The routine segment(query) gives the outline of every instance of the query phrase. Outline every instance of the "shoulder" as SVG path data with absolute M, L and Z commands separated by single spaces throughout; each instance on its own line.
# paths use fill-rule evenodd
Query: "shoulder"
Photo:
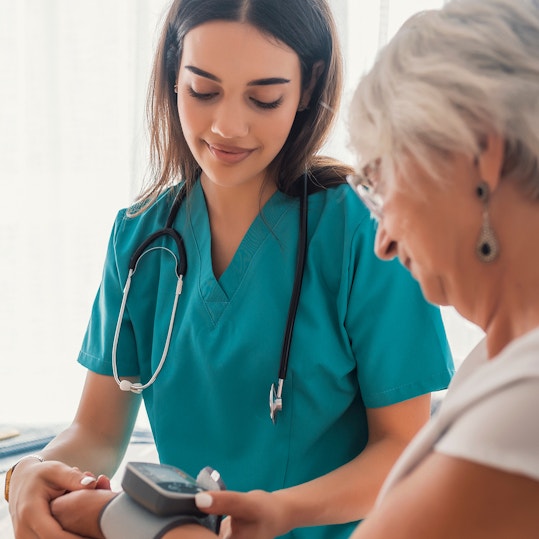
M 436 445 L 437 451 L 456 457 L 467 459 L 502 470 L 521 473 L 539 480 L 539 430 L 535 416 L 529 410 L 539 409 L 539 368 L 537 335 L 525 343 L 520 343 L 505 352 L 504 357 L 495 358 L 477 369 L 466 381 L 462 380 L 458 387 L 447 395 L 449 405 L 452 400 L 457 410 L 450 427 Z M 532 340 L 536 340 L 533 352 L 529 349 L 532 344 Z
M 349 277 L 342 282 L 348 282 L 356 271 L 360 260 L 364 269 L 371 265 L 369 261 L 377 265 L 383 261 L 377 261 L 374 249 L 377 223 L 371 217 L 369 212 L 347 184 L 324 189 L 309 195 L 308 222 L 309 252 L 317 258 L 317 265 L 323 267 L 329 272 L 338 273 L 338 266 Z M 342 273 L 339 278 L 344 278 Z
M 121 209 L 117 214 L 114 226 L 114 232 L 115 236 L 121 235 L 125 240 L 125 237 L 130 235 L 137 236 L 141 234 L 147 234 L 164 227 L 173 204 L 176 195 L 178 191 L 178 186 L 168 189 L 159 195 L 153 203 L 144 209 L 140 210 L 134 205 Z
M 347 184 L 341 184 L 335 186 L 324 188 L 309 196 L 309 218 L 313 218 L 318 222 L 332 229 L 337 230 L 341 229 L 352 235 L 358 231 L 373 235 L 376 229 L 376 223 L 372 218 L 369 211 L 367 209 Z

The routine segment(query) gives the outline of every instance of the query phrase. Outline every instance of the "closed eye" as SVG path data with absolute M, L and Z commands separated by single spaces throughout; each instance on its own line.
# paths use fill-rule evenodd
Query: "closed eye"
M 278 108 L 281 104 L 283 100 L 282 96 L 279 99 L 269 102 L 262 101 L 252 97 L 249 98 L 254 105 L 259 108 L 265 110 L 270 110 Z M 190 96 L 198 100 L 203 101 L 209 101 L 218 96 L 218 92 L 203 93 L 195 91 L 192 87 L 188 87 L 188 92 Z
M 189 95 L 194 98 L 202 101 L 206 101 L 210 100 L 219 94 L 217 92 L 203 93 L 196 92 L 193 88 L 189 87 L 188 90 Z
M 276 100 L 271 102 L 267 102 L 261 101 L 251 97 L 251 101 L 258 107 L 265 110 L 269 110 L 278 108 L 281 104 L 283 100 L 281 96 L 280 98 Z

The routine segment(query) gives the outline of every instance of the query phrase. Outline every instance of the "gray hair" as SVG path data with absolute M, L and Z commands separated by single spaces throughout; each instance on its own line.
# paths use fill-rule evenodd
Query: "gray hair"
M 477 157 L 488 132 L 504 136 L 506 148 L 502 177 L 515 179 L 526 194 L 539 200 L 539 0 L 451 0 L 441 9 L 421 12 L 409 19 L 385 48 L 381 50 L 373 67 L 360 83 L 351 102 L 350 121 L 351 146 L 362 165 L 375 158 L 382 158 L 382 176 L 389 182 L 397 171 L 405 172 L 407 160 L 411 157 L 438 178 L 443 178 L 450 155 L 459 153 Z

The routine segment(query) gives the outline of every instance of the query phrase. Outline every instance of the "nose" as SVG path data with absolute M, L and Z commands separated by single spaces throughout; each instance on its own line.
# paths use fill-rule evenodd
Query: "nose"
M 383 225 L 383 221 L 379 221 L 375 239 L 375 245 L 374 247 L 375 253 L 380 259 L 385 260 L 390 260 L 397 256 L 397 241 L 392 240 L 390 236 L 386 230 Z
M 247 135 L 249 131 L 248 113 L 242 103 L 237 103 L 232 100 L 223 100 L 216 109 L 212 125 L 212 132 L 224 138 L 230 139 L 243 137 Z

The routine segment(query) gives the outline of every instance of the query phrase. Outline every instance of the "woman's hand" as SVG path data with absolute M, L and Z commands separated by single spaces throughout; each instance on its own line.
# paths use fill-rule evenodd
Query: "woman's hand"
M 97 485 L 97 480 L 90 474 L 81 472 L 78 468 L 74 468 L 57 461 L 50 461 L 40 462 L 31 458 L 20 461 L 12 473 L 9 496 L 10 500 L 9 507 L 16 539 L 72 539 L 76 536 L 63 530 L 61 526 L 51 514 L 50 503 L 67 492 L 88 489 L 93 490 Z M 101 485 L 106 484 L 109 480 L 101 480 Z
M 212 514 L 221 514 L 228 515 L 223 521 L 219 536 L 224 539 L 271 539 L 290 531 L 288 513 L 288 508 L 276 494 L 258 490 L 245 493 L 229 491 L 214 491 L 197 494 L 196 501 L 198 508 L 202 511 Z
M 99 516 L 104 507 L 117 494 L 109 490 L 99 489 L 99 482 L 96 490 L 80 490 L 69 493 L 57 498 L 51 502 L 51 513 L 57 520 L 64 530 L 86 537 L 94 539 L 104 539 L 99 524 Z

